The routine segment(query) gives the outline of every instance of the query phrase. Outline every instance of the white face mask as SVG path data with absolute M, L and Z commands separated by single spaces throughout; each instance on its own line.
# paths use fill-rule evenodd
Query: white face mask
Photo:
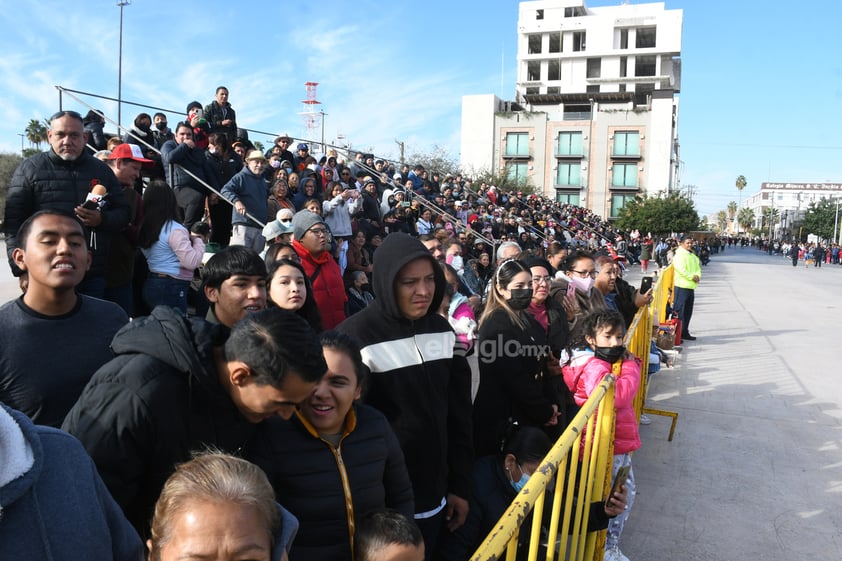
M 571 276 L 573 277 L 568 277 L 568 281 L 574 285 L 580 292 L 586 293 L 594 286 L 595 279 L 590 276 L 586 278 L 582 278 L 578 276 Z
M 450 263 L 451 266 L 458 271 L 462 270 L 464 266 L 463 258 L 459 255 L 454 255 Z

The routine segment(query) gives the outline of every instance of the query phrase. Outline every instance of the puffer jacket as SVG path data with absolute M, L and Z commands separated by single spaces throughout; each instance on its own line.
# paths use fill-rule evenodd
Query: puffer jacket
M 621 372 L 615 383 L 615 407 L 616 413 L 614 451 L 615 455 L 629 453 L 641 447 L 638 424 L 633 403 L 640 385 L 640 362 L 636 359 L 625 359 L 622 363 Z M 612 364 L 598 358 L 588 349 L 582 349 L 574 352 L 568 363 L 562 366 L 563 377 L 574 396 L 575 403 L 580 406 L 584 404 L 593 391 L 612 370 Z
M 299 519 L 300 527 L 290 554 L 291 559 L 299 561 L 340 561 L 352 559 L 354 529 L 357 522 L 374 509 L 391 508 L 411 518 L 414 512 L 412 488 L 399 444 L 385 417 L 373 408 L 359 403 L 348 412 L 344 431 L 338 446 L 322 438 L 315 428 L 299 413 L 289 421 L 273 418 L 261 423 L 245 454 L 246 458 L 260 466 L 266 472 L 278 498 Z
M 118 181 L 109 166 L 85 152 L 74 161 L 63 161 L 52 149 L 26 159 L 16 169 L 11 180 L 6 200 L 5 217 L 3 225 L 9 262 L 14 273 L 21 274 L 11 257 L 13 251 L 17 246 L 17 232 L 23 222 L 38 210 L 47 209 L 61 210 L 73 214 L 75 208 L 84 202 L 93 185 L 100 184 L 107 189 L 106 203 L 101 210 L 102 223 L 94 229 L 85 229 L 92 256 L 92 263 L 86 278 L 104 276 L 106 269 L 106 262 L 112 236 L 129 226 L 130 210 Z
M 237 453 L 254 432 L 254 426 L 243 417 L 220 382 L 213 362 L 212 349 L 223 345 L 228 333 L 227 328 L 197 319 L 187 320 L 170 307 L 158 306 L 149 317 L 137 318 L 118 332 L 111 345 L 116 356 L 96 372 L 65 420 L 62 429 L 78 438 L 92 457 L 108 489 L 141 535 L 146 537 L 155 502 L 165 482 L 177 464 L 189 460 L 192 452 L 212 446 L 224 452 Z

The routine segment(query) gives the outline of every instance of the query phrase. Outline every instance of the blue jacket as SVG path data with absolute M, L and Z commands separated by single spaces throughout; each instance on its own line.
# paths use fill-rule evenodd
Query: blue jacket
M 239 224 L 258 228 L 262 228 L 268 220 L 268 202 L 269 189 L 268 185 L 261 175 L 256 175 L 248 167 L 244 167 L 223 186 L 221 194 L 232 203 L 239 201 L 245 206 L 247 213 L 264 223 L 259 224 L 245 215 L 239 214 L 232 206 L 232 224 Z
M 0 405 L 0 448 L 6 467 L 16 459 L 23 468 L 18 476 L 0 487 L 0 559 L 36 561 L 41 560 L 58 561 L 84 559 L 103 561 L 108 560 L 144 560 L 143 543 L 109 493 L 97 473 L 95 466 L 79 442 L 70 435 L 55 429 L 34 425 L 24 414 Z M 31 450 L 31 465 L 24 459 L 26 446 L 9 445 L 21 436 Z

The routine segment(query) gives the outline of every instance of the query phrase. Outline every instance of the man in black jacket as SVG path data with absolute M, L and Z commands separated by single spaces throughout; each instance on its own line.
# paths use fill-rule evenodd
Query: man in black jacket
M 109 491 L 142 536 L 147 536 L 153 508 L 161 489 L 176 465 L 190 459 L 191 452 L 211 447 L 233 454 L 241 450 L 253 433 L 255 424 L 274 415 L 289 419 L 299 403 L 309 396 L 327 369 L 317 335 L 298 314 L 275 308 L 248 316 L 230 329 L 198 319 L 187 320 L 170 307 L 158 306 L 149 317 L 138 318 L 117 333 L 111 345 L 116 357 L 97 371 L 61 427 L 79 439 L 93 459 Z
M 446 319 L 438 315 L 437 311 L 444 295 L 446 282 L 442 269 L 421 242 L 407 234 L 398 233 L 387 236 L 374 255 L 373 284 L 376 298 L 373 303 L 338 326 L 337 330 L 350 334 L 360 342 L 363 360 L 371 372 L 370 383 L 364 401 L 382 412 L 391 423 L 403 450 L 413 487 L 416 520 L 424 535 L 428 559 L 432 558 L 440 531 L 454 530 L 463 524 L 467 515 L 473 459 L 470 389 L 471 375 L 464 353 L 457 345 L 455 335 Z
M 92 257 L 91 267 L 78 289 L 80 293 L 104 299 L 106 263 L 111 237 L 122 231 L 129 223 L 129 210 L 120 185 L 110 168 L 84 150 L 88 137 L 79 114 L 72 111 L 60 111 L 51 117 L 48 138 L 51 149 L 26 159 L 18 166 L 11 180 L 7 197 L 3 227 L 6 237 L 7 254 L 13 274 L 20 277 L 21 273 L 11 255 L 17 247 L 17 232 L 25 220 L 41 209 L 60 210 L 75 214 L 84 226 Z M 105 189 L 105 193 L 99 204 L 85 202 L 93 188 L 98 185 Z
M 163 162 L 166 172 L 168 182 L 175 192 L 179 207 L 183 216 L 183 224 L 189 230 L 194 223 L 201 221 L 204 210 L 204 201 L 209 191 L 202 182 L 206 183 L 215 189 L 219 189 L 217 174 L 208 161 L 204 154 L 204 150 L 198 147 L 193 137 L 193 129 L 188 123 L 180 122 L 177 126 L 175 133 L 175 140 L 167 141 L 161 149 Z

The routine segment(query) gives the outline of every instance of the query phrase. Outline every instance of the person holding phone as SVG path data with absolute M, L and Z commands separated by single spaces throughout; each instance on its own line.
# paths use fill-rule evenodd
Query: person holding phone
M 562 373 L 577 405 L 582 406 L 607 375 L 611 374 L 614 363 L 621 361 L 620 374 L 616 377 L 614 403 L 616 412 L 614 440 L 612 477 L 616 477 L 621 468 L 628 465 L 628 477 L 625 483 L 627 494 L 627 507 L 609 523 L 605 544 L 604 561 L 622 561 L 627 559 L 620 550 L 618 544 L 626 520 L 634 502 L 636 487 L 630 454 L 641 447 L 638 423 L 634 406 L 634 400 L 640 386 L 640 361 L 629 353 L 623 344 L 625 329 L 624 319 L 617 311 L 600 309 L 591 312 L 580 321 L 562 360 Z

